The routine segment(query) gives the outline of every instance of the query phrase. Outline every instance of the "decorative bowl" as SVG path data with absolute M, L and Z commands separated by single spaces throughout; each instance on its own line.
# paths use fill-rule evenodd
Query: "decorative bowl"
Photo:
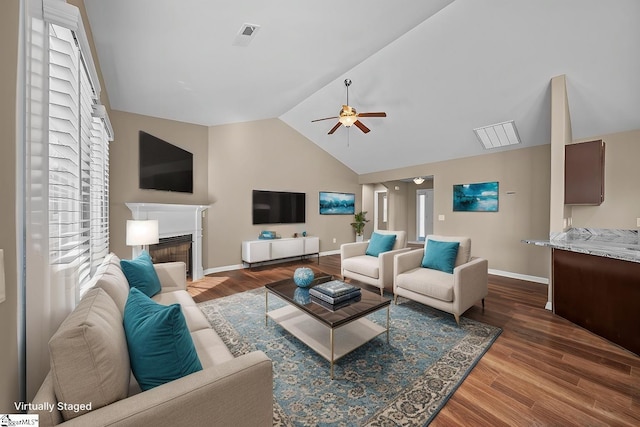
M 314 274 L 312 270 L 307 267 L 300 267 L 295 270 L 294 274 L 293 279 L 297 286 L 302 287 L 306 287 L 310 286 L 314 279 Z

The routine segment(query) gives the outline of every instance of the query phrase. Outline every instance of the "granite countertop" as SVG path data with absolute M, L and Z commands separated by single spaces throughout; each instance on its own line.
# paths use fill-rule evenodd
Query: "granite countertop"
M 640 243 L 638 234 L 638 230 L 604 229 L 578 228 L 573 228 L 566 232 L 558 233 L 551 235 L 549 240 L 536 240 L 526 239 L 521 241 L 525 243 L 599 256 L 640 263 Z

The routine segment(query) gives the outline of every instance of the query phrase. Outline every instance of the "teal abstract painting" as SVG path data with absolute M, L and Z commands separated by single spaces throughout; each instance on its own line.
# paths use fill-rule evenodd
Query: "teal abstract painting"
M 322 215 L 353 215 L 355 212 L 355 193 L 319 192 L 319 213 Z
M 498 212 L 499 190 L 499 182 L 486 182 L 484 183 L 460 184 L 453 185 L 453 211 L 472 212 Z

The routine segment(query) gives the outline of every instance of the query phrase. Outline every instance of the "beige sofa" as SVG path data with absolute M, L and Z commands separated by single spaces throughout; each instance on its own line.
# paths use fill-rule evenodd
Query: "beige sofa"
M 131 372 L 122 320 L 129 289 L 128 282 L 121 269 L 118 257 L 111 253 L 102 264 L 95 275 L 93 288 L 85 294 L 76 308 L 64 321 L 49 343 L 51 370 L 31 403 L 51 410 L 33 411 L 39 414 L 40 426 L 128 426 L 185 425 L 256 426 L 271 425 L 273 401 L 272 363 L 263 352 L 257 351 L 234 358 L 186 290 L 185 264 L 181 262 L 154 265 L 162 286 L 161 292 L 151 298 L 164 306 L 179 302 L 203 370 L 142 392 Z M 85 406 L 90 403 L 90 410 Z
M 421 266 L 424 255 L 425 249 L 411 251 L 396 256 L 394 262 L 394 296 L 396 303 L 399 296 L 407 298 L 452 314 L 459 325 L 460 315 L 481 299 L 484 308 L 484 299 L 488 292 L 488 260 L 471 256 L 471 239 L 466 237 L 427 235 L 425 246 L 429 240 L 460 243 L 455 261 L 453 274 Z
M 343 278 L 351 278 L 374 286 L 380 289 L 381 296 L 385 289 L 392 293 L 393 277 L 393 268 L 394 256 L 410 250 L 407 246 L 407 236 L 405 231 L 395 231 L 377 230 L 376 233 L 386 235 L 395 234 L 396 238 L 393 248 L 389 251 L 380 253 L 378 257 L 366 255 L 366 253 L 369 242 L 359 242 L 342 244 L 340 249 L 341 253 L 341 274 Z

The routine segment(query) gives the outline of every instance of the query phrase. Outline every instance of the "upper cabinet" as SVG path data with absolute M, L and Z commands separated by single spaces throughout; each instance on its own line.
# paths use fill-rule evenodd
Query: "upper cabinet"
M 605 154 L 605 143 L 601 140 L 571 144 L 565 146 L 565 205 L 600 205 L 604 200 L 604 176 Z

